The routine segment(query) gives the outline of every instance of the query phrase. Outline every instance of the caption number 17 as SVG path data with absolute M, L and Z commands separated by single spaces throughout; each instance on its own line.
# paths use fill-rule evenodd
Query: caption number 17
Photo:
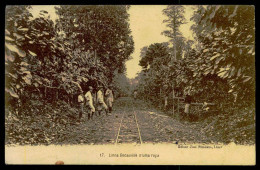
M 100 153 L 100 157 L 104 157 L 104 153 Z

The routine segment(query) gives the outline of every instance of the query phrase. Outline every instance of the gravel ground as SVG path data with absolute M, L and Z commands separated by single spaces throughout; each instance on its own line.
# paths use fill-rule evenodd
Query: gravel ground
M 74 125 L 74 127 L 66 133 L 67 136 L 64 143 L 71 144 L 75 144 L 79 143 L 84 144 L 112 144 L 116 143 L 118 132 L 120 127 L 120 131 L 117 143 L 130 143 L 134 142 L 139 144 L 141 139 L 143 143 L 209 143 L 212 141 L 201 133 L 199 128 L 193 122 L 193 124 L 186 122 L 180 122 L 149 107 L 142 101 L 138 100 L 134 101 L 132 98 L 120 98 L 115 101 L 114 105 L 113 112 L 107 116 L 103 113 L 100 117 L 95 115 L 93 120 L 87 121 L 89 120 L 83 121 L 78 125 Z M 135 119 L 134 114 L 136 114 L 136 122 Z M 120 126 L 121 122 L 122 120 L 122 125 Z M 124 118 L 122 119 L 122 115 Z

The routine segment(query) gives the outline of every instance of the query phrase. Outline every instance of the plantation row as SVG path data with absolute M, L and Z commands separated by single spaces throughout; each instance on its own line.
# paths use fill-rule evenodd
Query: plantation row
M 169 18 L 164 21 L 167 25 L 169 29 L 161 33 L 170 38 L 169 42 L 152 44 L 141 49 L 141 59 L 139 64 L 143 69 L 135 79 L 139 82 L 136 87 L 139 97 L 150 101 L 157 106 L 164 107 L 166 99 L 168 104 L 165 109 L 173 114 L 173 102 L 176 110 L 177 100 L 172 98 L 191 96 L 191 102 L 196 103 L 202 103 L 206 102 L 215 104 L 214 111 L 211 109 L 207 110 L 207 116 L 212 116 L 208 120 L 212 121 L 209 126 L 214 126 L 215 130 L 219 129 L 224 138 L 230 139 L 231 131 L 237 130 L 235 138 L 245 139 L 240 134 L 247 134 L 251 139 L 255 138 L 248 134 L 253 134 L 254 130 L 255 86 L 255 23 L 254 6 L 196 6 L 191 19 L 194 23 L 191 27 L 195 40 L 186 40 L 183 36 L 180 30 L 180 26 L 186 23 L 184 15 L 185 9 L 183 6 L 169 6 L 162 12 Z M 191 109 L 190 114 L 196 115 L 200 117 L 206 116 L 201 109 L 194 110 L 195 106 L 191 105 Z M 242 126 L 247 132 L 238 131 Z
M 198 6 L 195 11 L 191 19 L 194 23 L 191 27 L 195 36 L 195 40 L 186 40 L 182 35 L 178 27 L 185 23 L 184 12 L 184 7 L 180 6 L 169 6 L 163 12 L 169 19 L 165 21 L 170 29 L 163 32 L 163 34 L 171 38 L 170 42 L 162 43 L 156 43 L 142 48 L 140 64 L 143 69 L 136 79 L 140 82 L 138 86 L 139 93 L 142 97 L 144 93 L 150 99 L 157 99 L 158 95 L 171 97 L 172 91 L 175 90 L 175 96 L 184 96 L 188 94 L 192 96 L 195 101 L 202 102 L 211 102 L 225 105 L 232 103 L 238 104 L 246 107 L 254 105 L 255 95 L 255 23 L 254 10 L 253 6 Z M 173 47 L 169 47 L 172 43 Z
M 127 11 L 130 6 L 108 6 L 101 5 L 97 6 L 55 6 L 57 17 L 56 21 L 51 20 L 47 11 L 41 10 L 38 17 L 32 15 L 33 6 L 7 6 L 5 22 L 6 26 L 5 33 L 5 98 L 7 113 L 12 111 L 21 114 L 24 109 L 33 106 L 37 107 L 37 102 L 52 103 L 61 100 L 73 104 L 74 100 L 81 88 L 85 92 L 90 84 L 94 89 L 98 84 L 105 87 L 109 84 L 114 84 L 114 89 L 118 94 L 123 93 L 128 90 L 119 84 L 120 80 L 125 79 L 125 62 L 130 58 L 130 54 L 133 52 L 133 40 L 130 34 Z

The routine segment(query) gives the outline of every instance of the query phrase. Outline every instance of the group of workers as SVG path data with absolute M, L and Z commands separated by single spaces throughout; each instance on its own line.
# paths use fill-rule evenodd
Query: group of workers
M 97 90 L 96 104 L 94 107 L 93 88 L 94 87 L 90 86 L 88 87 L 88 91 L 84 94 L 82 90 L 78 96 L 79 110 L 80 110 L 79 115 L 79 121 L 78 119 L 79 123 L 81 119 L 83 114 L 86 113 L 87 113 L 88 117 L 88 120 L 93 119 L 93 117 L 97 110 L 99 116 L 100 116 L 102 111 L 105 111 L 106 115 L 107 115 L 112 112 L 112 104 L 114 100 L 113 92 L 112 89 L 112 85 L 109 85 L 109 86 L 103 94 L 103 87 L 100 85 L 98 85 Z M 96 109 L 95 107 L 96 105 Z M 85 109 L 85 113 L 84 111 Z

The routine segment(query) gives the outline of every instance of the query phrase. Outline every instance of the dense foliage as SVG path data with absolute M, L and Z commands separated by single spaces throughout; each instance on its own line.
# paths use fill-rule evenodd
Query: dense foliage
M 57 25 L 59 30 L 64 32 L 64 40 L 68 41 L 68 45 L 73 49 L 77 49 L 78 56 L 88 52 L 96 52 L 97 58 L 88 68 L 90 74 L 88 79 L 99 81 L 103 84 L 112 82 L 113 76 L 118 72 L 123 73 L 125 70 L 125 62 L 133 51 L 133 40 L 130 34 L 128 19 L 129 15 L 127 12 L 128 6 L 110 6 L 101 5 L 97 6 L 61 6 L 57 8 L 57 12 L 60 17 Z M 108 79 L 105 81 L 105 77 Z
M 127 12 L 130 6 L 109 6 L 102 5 L 98 6 L 55 6 L 58 19 L 55 21 L 51 20 L 48 12 L 43 10 L 39 12 L 39 16 L 33 16 L 31 12 L 32 6 L 7 6 L 5 22 L 6 26 L 5 31 L 5 93 L 7 134 L 14 135 L 13 133 L 27 134 L 34 130 L 28 125 L 24 130 L 19 121 L 23 122 L 30 119 L 32 124 L 38 124 L 41 120 L 40 116 L 48 118 L 52 122 L 47 124 L 59 127 L 58 122 L 68 121 L 69 116 L 73 115 L 77 116 L 77 107 L 76 102 L 77 96 L 81 91 L 86 92 L 89 85 L 95 88 L 97 84 L 102 85 L 106 88 L 111 83 L 117 88 L 119 81 L 116 81 L 119 73 L 125 75 L 125 62 L 130 59 L 130 55 L 133 51 L 133 41 L 129 27 L 128 19 L 129 15 Z M 67 108 L 68 114 L 63 112 L 62 107 Z M 52 111 L 49 109 L 52 104 Z
M 34 97 L 50 101 L 53 101 L 54 97 L 63 99 L 66 95 L 69 100 L 81 90 L 86 91 L 86 86 L 91 85 L 95 87 L 98 83 L 106 86 L 111 83 L 114 77 L 119 73 L 124 73 L 125 69 L 125 61 L 129 59 L 130 55 L 133 51 L 133 41 L 130 35 L 128 20 L 127 6 L 57 6 L 56 10 L 59 17 L 55 24 L 48 16 L 48 11 L 40 11 L 39 17 L 33 18 L 32 14 L 29 12 L 30 6 L 8 6 L 6 10 L 6 37 L 5 49 L 6 79 L 6 103 L 13 102 L 12 104 L 21 104 L 14 107 L 20 109 L 22 102 L 29 102 L 32 97 Z
M 231 134 L 232 128 L 236 127 L 243 120 L 247 126 L 254 124 L 255 90 L 255 19 L 253 6 L 197 6 L 191 19 L 194 23 L 192 29 L 195 37 L 195 41 L 187 40 L 180 34 L 179 28 L 180 24 L 185 24 L 183 16 L 184 8 L 179 6 L 177 7 L 169 6 L 164 11 L 169 20 L 166 20 L 171 31 L 167 30 L 162 33 L 171 38 L 170 43 L 172 43 L 173 47 L 166 46 L 162 44 L 151 44 L 149 47 L 142 51 L 140 63 L 143 69 L 136 79 L 139 81 L 138 88 L 139 95 L 148 95 L 147 98 L 157 105 L 163 105 L 162 101 L 165 95 L 170 97 L 170 102 L 173 102 L 171 93 L 174 89 L 175 96 L 184 96 L 188 94 L 192 96 L 193 102 L 202 103 L 206 102 L 215 104 L 215 110 L 218 116 L 217 119 L 222 120 L 218 127 L 222 127 L 229 126 L 225 123 L 228 119 L 233 126 L 228 129 Z M 197 114 L 201 114 L 202 110 L 196 110 Z M 179 39 L 183 39 L 183 43 L 179 43 Z M 209 110 L 209 114 L 213 115 L 213 111 Z M 224 118 L 220 116 L 224 113 Z M 231 120 L 230 117 L 237 118 Z M 254 126 L 250 126 L 252 131 Z M 177 52 L 181 49 L 182 53 Z
M 131 94 L 130 85 L 130 81 L 126 76 L 125 74 L 119 73 L 121 74 L 117 74 L 114 78 L 112 83 L 114 88 L 113 88 L 116 99 L 117 97 L 121 97 L 125 96 L 123 97 L 130 96 Z
M 196 23 L 191 27 L 195 34 L 197 47 L 192 47 L 193 41 L 186 41 L 182 49 L 185 49 L 185 56 L 179 59 L 171 61 L 172 56 L 172 49 L 165 44 L 153 44 L 148 47 L 145 52 L 142 52 L 140 63 L 146 76 L 147 81 L 145 85 L 147 89 L 150 87 L 158 90 L 166 85 L 168 87 L 174 84 L 177 91 L 185 94 L 185 91 L 189 91 L 198 101 L 214 102 L 223 104 L 233 102 L 242 106 L 248 106 L 254 104 L 255 86 L 255 64 L 254 60 L 255 50 L 254 43 L 255 39 L 254 30 L 255 32 L 254 21 L 254 11 L 253 7 L 249 6 L 199 6 L 191 19 Z
M 202 74 L 205 76 L 214 76 L 219 78 L 223 81 L 226 81 L 228 86 L 228 91 L 222 91 L 225 93 L 227 92 L 237 96 L 237 102 L 243 103 L 249 105 L 254 103 L 255 90 L 255 63 L 254 59 L 255 53 L 255 48 L 254 44 L 255 40 L 255 23 L 254 10 L 253 6 L 209 6 L 206 8 L 200 6 L 192 18 L 196 24 L 192 27 L 201 45 L 198 58 L 195 66 L 199 64 L 201 71 L 194 71 L 194 77 L 199 78 Z
M 185 7 L 170 5 L 162 13 L 169 18 L 164 21 L 169 29 L 161 33 L 170 38 L 169 42 L 152 44 L 141 49 L 141 58 L 139 63 L 143 69 L 134 80 L 129 80 L 125 75 L 125 62 L 129 59 L 134 48 L 133 40 L 128 22 L 129 16 L 127 12 L 129 6 L 120 5 L 116 6 L 103 5 L 93 6 L 55 6 L 58 18 L 55 22 L 49 18 L 48 11 L 40 11 L 39 17 L 33 17 L 30 6 L 7 6 L 5 22 L 5 98 L 6 130 L 9 143 L 21 142 L 24 137 L 28 143 L 47 143 L 56 137 L 57 142 L 64 140 L 58 132 L 74 123 L 73 119 L 77 116 L 77 110 L 75 102 L 80 91 L 87 91 L 89 84 L 95 88 L 99 83 L 107 88 L 108 83 L 114 85 L 115 96 L 127 96 L 137 89 L 139 97 L 151 102 L 156 106 L 163 106 L 164 97 L 168 97 L 168 104 L 173 105 L 173 96 L 184 96 L 188 94 L 192 96 L 193 102 L 204 103 L 214 103 L 216 107 L 212 110 L 207 110 L 207 114 L 201 110 L 191 109 L 192 113 L 209 116 L 203 120 L 202 125 L 206 124 L 204 130 L 208 133 L 223 141 L 230 142 L 232 138 L 241 142 L 244 138 L 254 140 L 255 90 L 255 15 L 253 6 L 197 6 L 191 19 L 194 23 L 191 28 L 195 37 L 194 41 L 185 39 L 178 28 L 185 23 Z

